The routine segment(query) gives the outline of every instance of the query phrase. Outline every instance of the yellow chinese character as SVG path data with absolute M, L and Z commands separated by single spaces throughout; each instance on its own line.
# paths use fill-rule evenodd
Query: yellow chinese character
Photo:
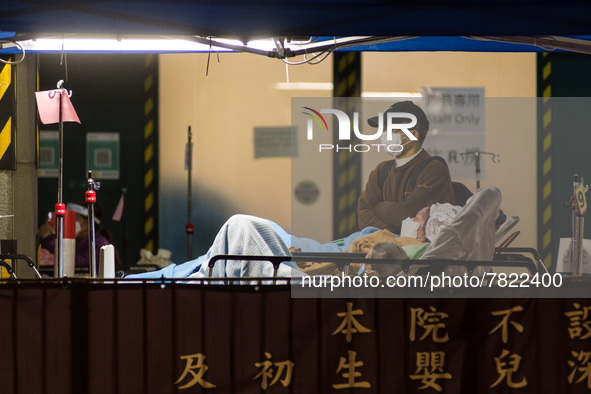
M 511 354 L 509 357 L 509 361 L 501 361 L 510 354 L 510 350 L 503 349 L 501 356 L 494 358 L 496 366 L 497 371 L 499 375 L 498 379 L 489 387 L 491 388 L 497 386 L 501 381 L 506 380 L 506 385 L 510 388 L 519 388 L 527 386 L 527 381 L 525 377 L 519 382 L 513 382 L 512 377 L 513 373 L 516 373 L 519 368 L 521 357 L 517 354 Z
M 450 316 L 443 312 L 437 312 L 436 308 L 430 306 L 429 308 L 431 312 L 426 311 L 421 308 L 411 308 L 411 316 L 410 339 L 411 341 L 415 341 L 416 335 L 416 326 L 422 327 L 424 330 L 424 334 L 418 339 L 421 341 L 431 334 L 432 341 L 438 343 L 443 343 L 449 340 L 448 332 L 443 336 L 438 335 L 440 329 L 445 329 L 446 327 L 442 320 Z
M 280 378 L 285 371 L 285 378 L 281 382 L 284 387 L 290 386 L 294 366 L 296 365 L 292 361 L 288 360 L 274 363 L 270 361 L 272 355 L 265 351 L 266 360 L 260 363 L 255 363 L 256 368 L 262 368 L 258 375 L 255 376 L 254 380 L 261 378 L 261 386 L 264 391 L 270 386 L 274 385 Z M 271 366 L 275 366 L 276 370 L 272 369 Z M 270 383 L 268 379 L 272 379 Z
M 574 361 L 569 360 L 568 363 L 571 368 L 572 366 L 572 371 L 568 377 L 568 382 L 572 385 L 574 379 L 577 372 L 582 373 L 579 379 L 574 382 L 579 383 L 586 379 L 587 379 L 587 388 L 591 390 L 591 362 L 589 362 L 591 356 L 591 352 L 585 352 L 581 351 L 577 353 L 578 352 L 570 351 L 574 358 L 575 357 L 578 362 L 578 366 Z
M 350 302 L 346 303 L 347 308 L 346 312 L 337 313 L 337 317 L 344 317 L 343 321 L 339 327 L 331 334 L 334 335 L 340 332 L 346 335 L 346 341 L 349 343 L 352 339 L 352 334 L 357 333 L 368 333 L 372 331 L 360 324 L 354 316 L 360 315 L 364 314 L 363 310 L 359 309 L 355 310 L 352 309 L 354 303 Z
M 567 312 L 565 312 L 565 316 L 570 319 L 569 335 L 571 339 L 580 338 L 578 339 L 583 340 L 591 337 L 591 319 L 589 319 L 589 315 L 591 310 L 591 306 L 584 307 L 580 310 L 581 305 L 577 303 L 573 303 L 576 310 Z
M 523 311 L 523 306 L 517 306 L 510 309 L 492 312 L 490 313 L 494 316 L 497 316 L 504 315 L 504 316 L 500 323 L 494 328 L 489 332 L 489 335 L 496 331 L 502 327 L 502 339 L 503 343 L 507 343 L 508 339 L 508 323 L 510 323 L 518 332 L 522 333 L 524 329 L 522 325 L 513 321 L 508 320 L 513 312 L 519 312 Z
M 452 379 L 452 374 L 444 372 L 444 368 L 445 352 L 417 352 L 417 369 L 415 374 L 408 376 L 413 380 L 421 380 L 422 386 L 418 388 L 419 390 L 429 388 L 431 388 L 439 392 L 443 390 L 442 386 L 436 381 L 440 379 Z
M 342 373 L 343 378 L 347 379 L 347 383 L 339 384 L 333 384 L 333 389 L 356 388 L 371 388 L 371 384 L 368 381 L 356 382 L 356 378 L 361 377 L 361 372 L 355 370 L 363 366 L 363 361 L 355 361 L 357 352 L 348 350 L 348 360 L 343 357 L 340 358 L 339 365 L 336 372 L 338 374 L 341 370 L 346 369 L 346 371 Z
M 189 382 L 184 385 L 179 387 L 179 389 L 184 389 L 189 388 L 193 386 L 198 383 L 201 387 L 206 388 L 215 388 L 215 385 L 204 380 L 203 376 L 208 369 L 208 366 L 204 364 L 205 357 L 206 356 L 200 353 L 190 355 L 182 356 L 180 358 L 187 361 L 185 368 L 182 374 L 175 384 L 179 384 L 189 374 L 193 377 Z

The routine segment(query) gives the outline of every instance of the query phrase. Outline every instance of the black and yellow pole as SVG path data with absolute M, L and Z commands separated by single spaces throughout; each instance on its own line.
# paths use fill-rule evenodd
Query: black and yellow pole
M 357 203 L 361 190 L 361 155 L 352 149 L 335 149 L 333 160 L 333 231 L 335 239 L 342 238 L 357 230 Z M 333 64 L 333 83 L 334 107 L 348 114 L 349 119 L 353 119 L 353 112 L 361 112 L 359 107 L 361 92 L 361 52 L 335 52 Z M 338 133 L 333 134 L 335 148 L 344 142 L 338 140 Z M 352 141 L 346 141 L 347 145 L 353 146 L 357 144 L 356 138 L 352 132 Z
M 158 60 L 157 55 L 151 54 L 147 54 L 145 60 L 144 69 L 145 73 L 144 82 L 144 191 L 143 195 L 144 221 L 144 229 L 143 240 L 144 248 L 155 253 L 157 246 L 157 223 L 158 203 L 157 199 L 158 171 Z
M 541 72 L 542 76 L 541 85 L 542 100 L 541 117 L 541 127 L 539 132 L 540 136 L 541 144 L 538 155 L 541 172 L 538 177 L 539 181 L 539 216 L 541 222 L 539 225 L 539 236 L 540 254 L 545 266 L 549 268 L 552 263 L 553 252 L 552 237 L 552 99 L 552 86 L 551 82 L 552 68 L 552 55 L 548 53 L 543 53 L 541 63 Z

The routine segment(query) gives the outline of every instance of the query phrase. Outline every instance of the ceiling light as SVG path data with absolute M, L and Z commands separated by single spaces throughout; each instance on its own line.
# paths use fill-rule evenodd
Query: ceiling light
M 396 98 L 417 97 L 423 97 L 420 92 L 362 92 L 361 97 L 368 98 Z
M 332 91 L 333 89 L 333 83 L 327 82 L 279 82 L 274 85 L 275 89 L 282 90 L 309 90 Z

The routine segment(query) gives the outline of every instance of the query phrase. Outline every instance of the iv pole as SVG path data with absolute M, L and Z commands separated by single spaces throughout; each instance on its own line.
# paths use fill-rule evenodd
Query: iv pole
M 192 236 L 194 232 L 194 226 L 191 221 L 192 217 L 192 137 L 191 126 L 188 126 L 188 140 L 186 150 L 186 168 L 188 171 L 188 194 L 187 198 L 188 210 L 188 218 L 186 226 L 187 240 L 187 254 L 187 261 L 192 260 Z
M 500 163 L 500 156 L 498 153 L 484 152 L 476 150 L 477 151 L 468 151 L 464 153 L 461 153 L 462 159 L 469 155 L 474 155 L 475 161 L 476 184 L 476 189 L 479 190 L 480 188 L 480 175 L 481 171 L 480 164 L 480 155 L 485 154 L 492 155 L 492 159 L 493 163 Z
M 39 110 L 40 120 L 45 124 L 58 123 L 58 140 L 59 150 L 58 165 L 58 201 L 55 206 L 56 222 L 56 238 L 54 268 L 54 277 L 64 277 L 64 271 L 63 241 L 64 221 L 64 217 L 66 212 L 66 208 L 63 202 L 63 121 L 69 121 L 80 122 L 70 102 L 69 98 L 73 93 L 63 88 L 64 80 L 59 80 L 57 84 L 57 89 L 47 92 L 47 96 L 45 96 L 46 92 L 36 92 L 35 94 Z M 57 96 L 58 102 L 58 116 L 56 120 L 54 117 L 56 113 L 52 103 Z M 64 120 L 64 109 L 67 111 Z
M 571 245 L 572 267 L 572 276 L 582 276 L 583 272 L 583 245 L 584 217 L 587 209 L 586 204 L 585 193 L 588 188 L 584 183 L 583 178 L 577 174 L 574 174 L 573 189 L 573 196 L 571 200 L 571 208 L 573 209 L 572 224 L 572 238 Z
M 88 171 L 87 190 L 85 193 L 85 200 L 87 205 L 88 215 L 88 226 L 89 248 L 89 268 L 92 279 L 97 277 L 97 273 L 95 231 L 95 219 L 94 206 L 96 202 L 96 193 L 100 188 L 100 182 L 95 182 L 92 176 L 92 171 Z
M 65 89 L 62 88 L 64 80 L 59 80 L 57 84 L 57 94 L 59 94 L 59 112 L 58 141 L 59 147 L 58 170 L 58 201 L 55 206 L 56 222 L 56 239 L 55 252 L 54 277 L 64 277 L 63 246 L 63 222 L 66 210 L 63 201 L 63 96 Z

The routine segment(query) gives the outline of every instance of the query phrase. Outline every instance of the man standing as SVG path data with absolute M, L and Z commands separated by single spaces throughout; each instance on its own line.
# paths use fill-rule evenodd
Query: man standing
M 402 113 L 411 114 L 416 117 L 416 124 L 409 131 L 417 140 L 412 139 L 401 130 L 392 131 L 393 141 L 382 141 L 388 144 L 398 144 L 397 149 L 386 150 L 396 159 L 382 162 L 371 173 L 367 184 L 358 201 L 358 220 L 360 229 L 371 226 L 389 230 L 399 235 L 402 220 L 409 217 L 414 217 L 419 210 L 432 203 L 455 203 L 453 187 L 447 165 L 441 160 L 431 160 L 432 156 L 421 148 L 429 129 L 429 121 L 422 109 L 410 101 L 403 101 L 392 104 L 383 115 L 382 125 L 386 125 L 388 113 Z M 370 126 L 378 127 L 380 123 L 379 117 L 367 119 Z M 408 118 L 394 118 L 392 123 L 408 123 Z M 402 146 L 401 152 L 391 152 L 397 150 Z

